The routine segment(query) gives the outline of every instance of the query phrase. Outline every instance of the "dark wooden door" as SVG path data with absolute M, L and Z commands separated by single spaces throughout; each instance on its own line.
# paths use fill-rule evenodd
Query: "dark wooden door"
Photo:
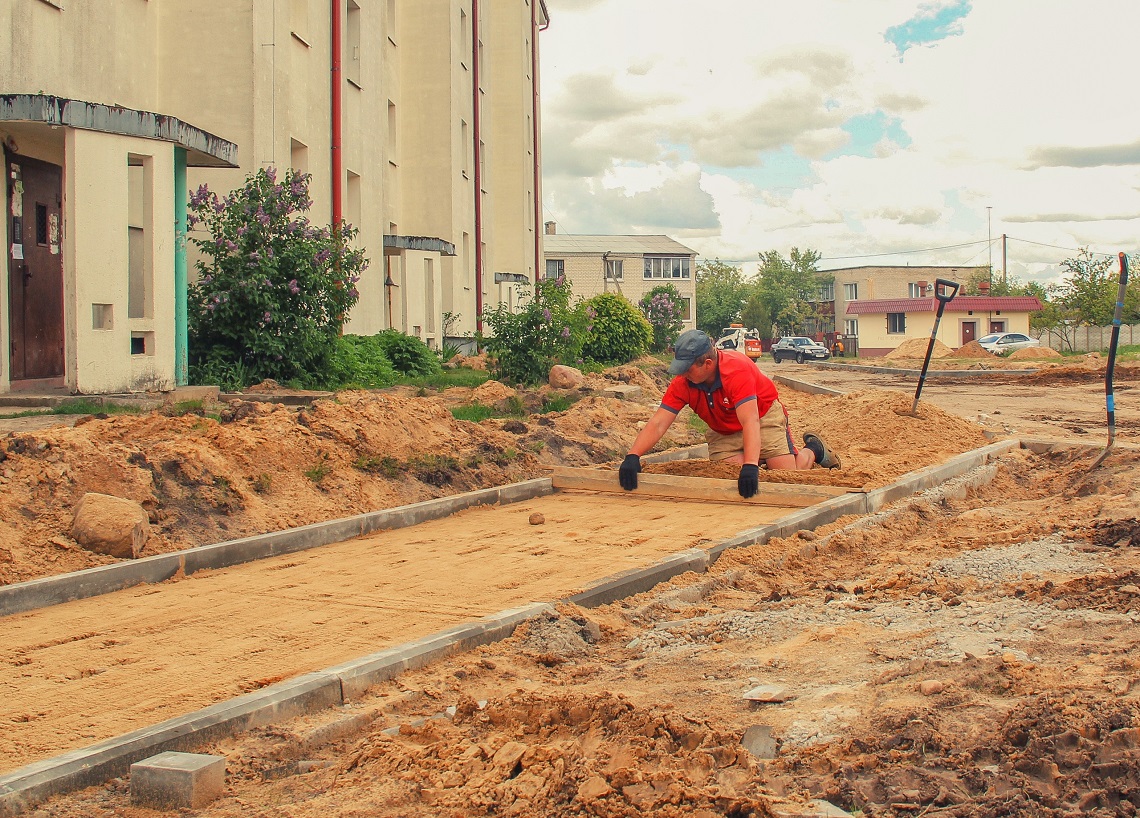
M 976 339 L 976 321 L 971 322 L 962 322 L 962 346 Z
M 64 334 L 62 228 L 62 168 L 56 165 L 7 153 L 5 159 L 7 182 L 6 215 L 9 220 L 8 268 L 9 272 L 10 377 L 12 381 L 54 381 L 53 385 L 61 385 L 64 374 Z

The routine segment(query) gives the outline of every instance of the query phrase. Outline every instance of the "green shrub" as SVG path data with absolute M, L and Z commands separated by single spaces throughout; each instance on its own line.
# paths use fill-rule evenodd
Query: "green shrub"
M 613 364 L 625 363 L 644 353 L 653 341 L 653 330 L 645 316 L 625 298 L 615 293 L 602 293 L 588 300 L 585 305 L 587 314 L 592 320 L 592 326 L 586 337 L 583 353 L 585 357 L 604 363 Z
M 660 352 L 671 348 L 683 325 L 683 299 L 673 284 L 662 284 L 654 287 L 643 296 L 638 305 L 652 327 L 653 339 L 650 348 L 652 352 Z
M 393 366 L 377 336 L 344 335 L 336 339 L 333 348 L 321 373 L 310 385 L 320 388 L 332 389 L 343 388 L 349 385 L 368 389 L 390 387 L 399 379 L 399 375 Z
M 419 339 L 405 334 L 394 329 L 387 329 L 373 337 L 398 373 L 407 377 L 421 377 L 436 374 L 442 369 L 439 357 Z
M 222 197 L 202 185 L 189 199 L 188 226 L 205 232 L 189 239 L 203 254 L 198 264 L 199 279 L 189 287 L 190 372 L 194 381 L 239 388 L 269 377 L 284 382 L 312 375 L 327 360 L 347 313 L 358 300 L 357 281 L 368 263 L 361 251 L 350 246 L 358 231 L 343 222 L 334 229 L 314 227 L 304 214 L 312 204 L 308 194 L 309 175 L 289 169 L 280 183 L 273 167 L 253 172 L 241 187 Z
M 532 293 L 523 290 L 519 298 L 524 300 L 517 312 L 512 312 L 506 304 L 500 303 L 496 309 L 483 311 L 483 321 L 493 334 L 479 337 L 479 341 L 489 354 L 491 370 L 495 378 L 507 383 L 534 385 L 546 381 L 551 366 L 560 363 L 576 366 L 581 364 L 581 351 L 587 320 L 580 304 L 571 305 L 571 284 L 562 276 L 556 279 L 537 281 Z

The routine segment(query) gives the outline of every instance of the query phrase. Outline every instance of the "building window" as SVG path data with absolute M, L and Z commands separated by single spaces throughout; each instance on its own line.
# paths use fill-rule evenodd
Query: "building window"
M 820 301 L 833 301 L 835 297 L 834 292 L 834 283 L 822 284 L 820 290 Z
M 466 121 L 461 120 L 460 124 L 461 138 L 461 149 L 460 153 L 461 165 L 461 172 L 464 178 L 468 178 L 470 164 L 469 155 L 469 150 L 470 142 L 468 125 Z
M 931 286 L 920 283 L 910 283 L 908 286 L 908 294 L 910 298 L 921 298 L 927 296 Z
M 845 319 L 844 324 L 844 335 L 851 337 L 858 337 L 858 323 L 857 319 Z
M 361 82 L 361 9 L 355 0 L 348 0 L 346 24 L 346 31 L 345 78 L 359 89 Z
M 545 277 L 547 280 L 556 279 L 564 275 L 564 260 L 560 259 L 547 259 Z
M 845 301 L 853 301 L 858 300 L 858 285 L 855 283 L 848 283 L 843 285 L 844 297 Z
M 689 279 L 691 274 L 689 257 L 645 257 L 643 279 Z
M 691 300 L 687 297 L 681 297 L 682 307 L 682 314 L 681 316 L 682 320 L 687 321 L 691 320 Z
M 887 330 L 888 334 L 905 334 L 905 313 L 887 313 Z
M 623 260 L 618 260 L 606 260 L 606 265 L 605 276 L 606 280 L 615 281 L 623 281 Z
M 305 144 L 295 139 L 290 138 L 290 167 L 297 171 L 304 173 L 308 172 L 308 149 Z

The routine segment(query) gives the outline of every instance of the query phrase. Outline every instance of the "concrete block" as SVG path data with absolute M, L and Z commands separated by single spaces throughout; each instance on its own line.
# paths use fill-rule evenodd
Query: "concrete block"
M 604 395 L 608 397 L 613 397 L 622 400 L 635 400 L 643 396 L 643 391 L 640 386 L 629 384 L 622 384 L 608 387 L 602 390 Z
M 131 799 L 133 803 L 155 809 L 195 809 L 205 806 L 222 795 L 225 789 L 225 757 L 200 754 L 173 752 L 164 752 L 131 765 Z

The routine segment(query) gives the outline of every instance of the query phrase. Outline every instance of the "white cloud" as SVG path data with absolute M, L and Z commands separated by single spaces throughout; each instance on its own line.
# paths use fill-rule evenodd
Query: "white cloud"
M 718 0 L 695 9 L 688 0 L 548 0 L 552 25 L 543 35 L 544 206 L 568 232 L 628 232 L 641 223 L 680 237 L 709 257 L 750 258 L 768 249 L 813 248 L 827 257 L 893 252 L 985 241 L 989 206 L 991 235 L 1010 234 L 1011 267 L 1036 276 L 1084 243 L 1099 251 L 1134 250 L 1140 217 L 1140 107 L 1134 104 L 1132 40 L 1140 22 L 1140 5 L 1127 0 L 1013 0 L 973 2 L 806 0 L 793 4 L 745 0 Z M 921 263 L 986 263 L 985 244 L 929 254 Z M 884 34 L 908 23 L 916 44 L 900 54 Z M 947 24 L 926 42 L 920 25 L 937 18 Z M 920 262 L 903 256 L 878 259 L 886 263 Z

